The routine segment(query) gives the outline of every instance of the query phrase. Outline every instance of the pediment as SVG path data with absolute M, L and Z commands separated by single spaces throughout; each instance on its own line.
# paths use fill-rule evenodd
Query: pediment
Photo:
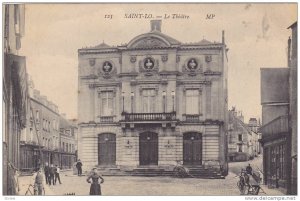
M 131 48 L 150 48 L 163 47 L 167 47 L 170 45 L 168 44 L 164 41 L 158 38 L 154 37 L 144 37 L 146 38 L 142 38 L 134 42 L 130 47 Z

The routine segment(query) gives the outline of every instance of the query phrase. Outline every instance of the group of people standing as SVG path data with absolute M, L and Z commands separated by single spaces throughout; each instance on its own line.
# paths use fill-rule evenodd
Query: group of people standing
M 58 165 L 54 166 L 52 163 L 49 167 L 48 163 L 45 163 L 44 172 L 45 174 L 46 184 L 53 185 L 55 185 L 58 179 L 59 184 L 62 184 L 60 178 L 60 169 Z
M 45 179 L 46 184 L 51 185 L 55 185 L 57 181 L 57 179 L 60 184 L 62 184 L 60 178 L 60 168 L 56 164 L 55 167 L 52 163 L 50 166 L 46 162 L 44 168 L 45 169 L 39 168 L 39 169 L 34 176 L 34 185 L 35 195 L 42 195 L 44 190 L 44 177 L 42 173 L 44 169 Z M 101 188 L 100 183 L 101 185 L 104 181 L 103 177 L 97 172 L 97 168 L 93 168 L 89 175 L 88 176 L 86 182 L 91 183 L 89 195 L 101 195 Z M 78 176 L 82 176 L 82 166 L 83 166 L 80 160 L 80 159 L 76 162 L 76 167 L 78 172 Z

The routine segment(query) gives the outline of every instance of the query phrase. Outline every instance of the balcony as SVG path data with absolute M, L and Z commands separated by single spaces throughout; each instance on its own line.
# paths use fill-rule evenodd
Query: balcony
M 100 123 L 113 123 L 114 121 L 114 117 L 116 116 L 101 116 L 99 117 L 100 119 Z
M 130 124 L 130 127 L 134 127 L 134 124 L 140 123 L 144 124 L 145 123 L 156 123 L 160 124 L 161 123 L 163 127 L 165 127 L 167 123 L 171 123 L 172 128 L 173 127 L 177 121 L 176 116 L 176 112 L 164 113 L 129 113 L 123 112 L 122 115 L 122 120 L 119 122 L 121 122 L 123 127 L 128 123 Z
M 196 123 L 200 122 L 200 115 L 198 114 L 183 114 L 183 121 L 190 123 Z
M 275 119 L 261 127 L 260 130 L 262 133 L 262 137 L 264 142 L 264 139 L 277 137 L 281 136 L 285 136 L 289 131 L 289 120 L 288 115 L 284 115 L 286 116 L 281 116 Z
M 126 112 L 122 113 L 123 118 L 126 122 L 131 121 L 171 121 L 176 119 L 176 112 L 166 113 L 124 113 Z

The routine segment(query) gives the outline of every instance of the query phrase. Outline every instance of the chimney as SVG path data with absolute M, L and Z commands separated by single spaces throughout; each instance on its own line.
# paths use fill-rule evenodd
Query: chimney
M 226 31 L 222 30 L 222 44 L 225 44 L 225 32 Z
M 152 20 L 150 21 L 151 25 L 151 33 L 153 31 L 157 31 L 161 32 L 161 20 Z

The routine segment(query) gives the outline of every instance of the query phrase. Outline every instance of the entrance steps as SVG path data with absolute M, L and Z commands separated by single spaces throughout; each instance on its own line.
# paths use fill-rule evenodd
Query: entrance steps
M 97 167 L 98 172 L 104 176 L 139 176 L 150 177 L 165 176 L 174 177 L 174 173 L 173 170 L 163 168 L 158 166 L 154 167 L 150 166 L 151 167 L 138 167 L 131 170 L 123 170 L 117 167 Z M 225 178 L 218 170 L 214 169 L 206 169 L 202 166 L 190 166 L 192 167 L 187 167 L 189 170 L 189 177 L 192 178 L 215 179 L 223 179 Z

